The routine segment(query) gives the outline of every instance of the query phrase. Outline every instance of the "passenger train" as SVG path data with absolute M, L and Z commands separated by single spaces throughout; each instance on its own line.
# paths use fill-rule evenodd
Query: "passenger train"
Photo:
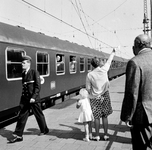
M 61 98 L 63 101 L 65 96 L 78 91 L 81 88 L 85 86 L 85 79 L 88 72 L 92 70 L 91 63 L 91 58 L 95 57 L 99 57 L 104 59 L 108 58 L 109 54 L 86 47 L 73 43 L 66 41 L 61 40 L 55 37 L 50 37 L 45 35 L 41 33 L 36 33 L 32 31 L 27 30 L 22 27 L 9 25 L 4 23 L 0 23 L 0 125 L 2 124 L 10 119 L 17 117 L 18 113 L 20 109 L 19 104 L 22 90 L 21 77 L 22 70 L 21 63 L 21 59 L 23 55 L 28 55 L 32 57 L 32 67 L 39 71 L 41 77 L 43 82 L 41 85 L 41 103 L 43 109 L 55 104 L 55 99 Z M 115 56 L 110 69 L 109 74 L 109 79 L 119 76 L 125 73 L 125 71 L 127 60 L 119 57 Z

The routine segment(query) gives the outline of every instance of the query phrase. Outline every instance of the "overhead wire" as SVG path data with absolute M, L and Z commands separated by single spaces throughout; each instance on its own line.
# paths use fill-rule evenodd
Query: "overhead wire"
M 99 23 L 98 22 L 108 16 L 112 13 L 114 12 L 119 8 L 125 3 L 129 0 L 127 0 L 125 1 L 118 6 L 113 10 L 107 14 L 103 17 L 96 21 L 93 19 L 87 14 L 82 10 L 79 11 L 83 11 L 81 12 L 85 14 L 85 16 L 86 16 L 92 20 L 93 21 L 95 22 L 90 25 L 92 25 L 97 24 L 106 30 L 113 33 L 113 32 L 105 27 Z M 72 3 L 73 7 L 74 6 L 74 2 L 73 4 L 72 0 L 69 1 Z M 90 26 L 89 24 L 88 26 Z
M 58 20 L 59 21 L 60 21 L 65 24 L 71 27 L 72 28 L 73 28 L 84 34 L 85 34 L 87 33 L 74 26 L 66 22 L 61 19 L 60 19 L 53 15 L 39 8 L 24 0 L 22 0 L 23 2 L 31 6 L 37 10 L 39 10 L 39 11 L 44 13 Z M 93 36 L 88 34 L 88 36 L 96 40 L 97 41 L 98 41 L 102 43 L 107 46 L 109 46 L 105 48 L 117 48 L 117 47 L 112 46 L 104 42 Z M 127 46 L 122 46 L 125 47 L 129 47 Z
M 87 36 L 90 43 L 92 47 L 93 47 L 93 46 L 90 39 L 88 35 L 89 35 L 86 29 L 82 19 L 81 14 L 79 10 L 79 8 L 76 0 L 75 1 L 78 12 L 78 15 L 80 19 L 82 24 Z
M 86 13 L 84 11 L 81 3 L 80 0 L 78 0 L 80 8 L 80 10 L 78 7 L 79 11 L 81 11 L 87 24 L 87 26 L 91 32 L 91 30 L 90 26 L 87 20 Z M 92 35 L 95 36 L 94 32 L 92 32 Z M 72 1 L 73 0 L 71 0 L 71 1 Z M 96 41 L 95 42 L 96 44 Z M 96 48 L 96 45 L 95 46 Z
M 87 33 L 74 26 L 66 22 L 51 14 L 43 10 L 28 2 L 24 0 L 22 0 L 23 2 L 27 4 L 40 11 L 48 15 L 49 16 L 53 17 L 53 18 L 58 20 L 59 21 L 60 21 L 69 26 L 72 28 L 73 28 L 84 34 L 85 34 Z M 88 36 L 104 44 L 105 45 L 106 45 L 111 48 L 115 48 L 114 47 L 104 42 L 93 36 L 88 34 Z
M 93 21 L 95 22 L 97 22 L 93 19 L 87 14 L 82 10 L 81 9 L 79 10 L 83 12 L 82 13 Z M 106 30 L 110 32 L 113 32 L 111 31 L 102 25 L 98 23 L 97 24 Z M 74 7 L 76 5 L 71 1 L 73 0 L 69 0 Z M 89 27 L 90 27 L 89 23 L 88 26 Z M 90 24 L 93 25 L 95 24 Z
M 92 24 L 90 25 L 88 24 L 87 24 L 89 28 L 90 26 L 92 25 L 97 24 L 106 30 L 107 31 L 103 31 L 105 32 L 108 31 L 106 32 L 111 32 L 113 34 L 116 32 L 114 31 L 119 31 L 119 30 L 112 31 L 103 26 L 99 23 L 93 19 L 87 14 L 82 10 L 84 9 L 80 9 L 80 11 L 84 14 L 85 18 L 86 16 L 91 19 L 91 20 L 95 22 L 95 23 Z M 127 0 L 122 3 L 112 11 L 105 16 L 104 17 L 104 18 L 114 12 L 124 4 Z M 131 28 L 129 29 L 121 29 L 120 31 L 123 30 L 121 31 L 126 30 L 134 30 L 143 29 L 141 28 L 133 28 L 135 29 Z M 75 9 L 75 4 L 71 1 L 73 0 L 69 0 L 73 6 Z M 120 46 L 124 48 L 130 47 L 131 46 Z M 118 36 L 116 35 L 114 36 L 117 36 L 117 38 L 119 41 L 119 42 L 120 44 L 120 40 L 118 38 Z M 123 51 L 122 53 L 119 49 L 118 51 L 120 51 L 121 55 L 123 53 Z M 102 47 L 105 48 L 110 48 L 108 47 Z
M 109 48 L 110 47 L 110 48 L 117 48 L 117 47 L 114 47 L 106 43 L 105 43 L 104 42 L 92 36 L 93 39 L 95 39 L 98 41 L 108 46 L 108 47 L 102 47 L 102 48 Z M 43 13 L 45 13 L 45 12 L 47 13 L 46 11 L 44 11 L 46 9 L 44 8 L 44 10 L 41 10 L 41 9 L 40 10 L 36 8 L 36 10 L 37 10 Z M 29 4 L 28 4 L 28 2 L 25 1 L 25 0 L 21 0 L 29 5 L 30 4 L 30 5 L 33 5 L 29 3 Z M 131 46 L 120 46 L 124 48 L 131 47 Z M 57 18 L 59 21 L 63 22 L 62 19 Z M 80 29 L 76 28 L 79 31 L 81 32 L 81 30 Z M 135 30 L 135 29 L 131 28 L 131 30 Z M 124 29 L 124 30 L 130 30 L 130 29 Z M 74 26 L 73 26 L 69 24 L 73 28 Z M 16 0 L 20 2 L 20 0 Z M 83 13 L 85 12 L 82 10 Z M 17 22 L 14 20 L 14 22 Z M 138 29 L 141 29 L 141 28 L 138 28 Z M 125 54 L 126 55 L 129 56 L 129 55 Z M 51 15 L 51 14 L 48 14 Z M 50 32 L 50 31 L 47 31 Z M 123 52 L 120 52 L 123 53 Z M 32 7 L 31 7 L 32 8 Z M 55 17 L 55 16 L 54 17 Z M 8 19 L 8 18 L 7 19 Z M 10 20 L 10 19 L 9 19 Z M 21 24 L 22 24 L 22 23 Z M 32 26 L 31 26 L 32 27 Z M 123 29 L 122 29 L 123 30 Z M 118 31 L 118 30 L 117 30 Z M 83 33 L 83 32 L 82 32 Z M 84 33 L 85 34 L 85 33 Z M 90 36 L 90 35 L 89 35 Z
M 100 21 L 111 14 L 112 13 L 116 11 L 118 9 L 125 3 L 129 0 L 126 0 L 117 7 L 106 15 L 95 22 L 94 24 Z
M 90 26 L 87 20 L 86 13 L 84 13 L 81 2 L 80 1 L 81 0 L 78 0 L 79 2 L 80 8 L 81 6 L 80 12 L 81 10 L 84 15 L 84 17 L 86 21 L 88 28 L 89 26 L 89 28 L 91 32 Z

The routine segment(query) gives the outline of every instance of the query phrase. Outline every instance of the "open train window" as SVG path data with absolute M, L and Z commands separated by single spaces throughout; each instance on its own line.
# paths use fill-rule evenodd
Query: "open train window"
M 81 57 L 80 58 L 80 72 L 84 72 L 85 70 L 85 58 Z
M 25 55 L 25 51 L 22 49 L 11 47 L 7 47 L 6 52 L 5 50 L 6 62 L 6 76 L 7 80 L 16 80 L 21 78 L 22 74 L 22 56 Z
M 77 65 L 76 56 L 70 56 L 69 59 L 69 69 L 70 73 L 76 73 L 77 67 Z
M 59 75 L 65 74 L 65 58 L 63 54 L 56 54 L 56 74 Z
M 92 58 L 88 58 L 88 71 L 91 71 L 92 70 L 91 59 Z
M 37 63 L 36 61 L 37 67 L 38 72 L 39 70 L 40 75 L 47 76 L 49 75 L 49 54 L 45 52 L 37 52 Z

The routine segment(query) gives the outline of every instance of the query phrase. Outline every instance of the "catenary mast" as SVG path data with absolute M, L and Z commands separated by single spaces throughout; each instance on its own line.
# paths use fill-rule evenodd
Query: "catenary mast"
M 149 30 L 150 32 L 151 30 L 152 32 L 151 28 L 152 30 L 152 14 L 151 16 L 152 12 L 151 14 L 152 9 L 151 11 L 152 5 L 152 0 L 150 0 L 150 15 L 151 19 L 148 19 L 148 13 L 147 4 L 147 0 L 144 0 L 144 17 L 143 21 L 144 29 L 143 30 L 144 34 L 149 34 Z M 152 33 L 151 31 L 151 35 L 150 35 L 152 38 Z
M 151 17 L 150 21 L 150 25 L 151 37 L 152 39 L 152 0 L 150 0 L 150 17 Z

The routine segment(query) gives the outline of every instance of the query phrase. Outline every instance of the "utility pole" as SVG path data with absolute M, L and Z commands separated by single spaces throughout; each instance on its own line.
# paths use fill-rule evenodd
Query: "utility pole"
M 151 37 L 152 39 L 152 0 L 150 0 L 150 15 L 151 17 L 150 21 L 150 25 Z
M 143 20 L 144 28 L 143 32 L 144 30 L 144 34 L 149 34 L 149 31 L 151 31 L 149 28 L 149 22 L 147 10 L 147 0 L 144 0 L 144 19 Z M 152 1 L 152 0 L 149 0 L 151 1 Z

